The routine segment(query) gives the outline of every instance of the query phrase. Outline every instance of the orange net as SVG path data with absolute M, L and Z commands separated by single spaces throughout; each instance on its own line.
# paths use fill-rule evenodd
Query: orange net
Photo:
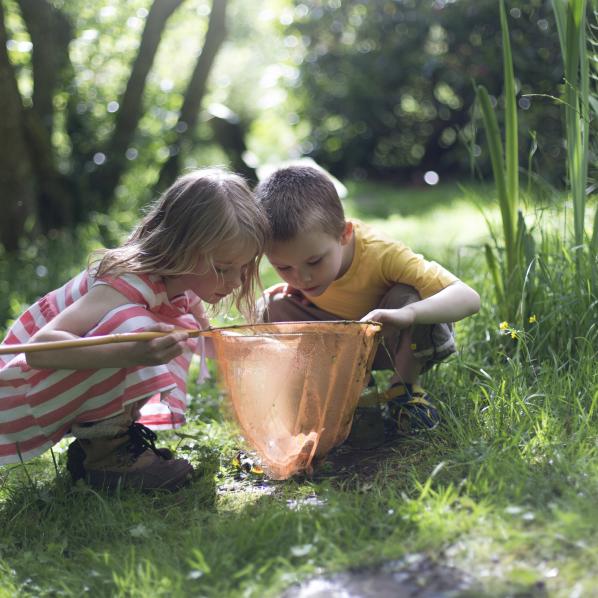
M 331 449 L 344 441 L 350 430 L 353 414 L 368 375 L 379 338 L 380 324 L 363 322 L 337 321 L 333 322 L 287 322 L 231 327 L 213 331 L 212 337 L 223 383 L 228 392 L 233 414 L 246 440 L 260 455 L 267 473 L 274 479 L 285 479 L 298 472 L 311 470 L 313 459 L 326 455 Z

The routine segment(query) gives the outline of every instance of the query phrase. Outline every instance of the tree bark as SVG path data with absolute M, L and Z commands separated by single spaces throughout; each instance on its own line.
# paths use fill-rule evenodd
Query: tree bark
M 26 25 L 33 45 L 32 52 L 33 90 L 33 112 L 38 116 L 50 139 L 53 130 L 54 110 L 53 104 L 54 94 L 59 82 L 61 72 L 70 62 L 68 51 L 68 47 L 73 37 L 73 30 L 70 22 L 66 16 L 45 0 L 18 0 L 21 13 Z
M 4 8 L 0 0 L 0 87 L 3 91 L 0 95 L 0 165 L 0 242 L 8 252 L 12 252 L 18 249 L 20 239 L 24 231 L 26 219 L 34 214 L 34 206 L 35 188 L 32 167 L 25 140 L 24 119 L 24 112 L 14 72 L 7 53 L 7 35 L 4 22 Z
M 148 73 L 152 67 L 165 25 L 168 19 L 184 0 L 155 0 L 148 14 L 141 40 L 139 50 L 117 112 L 113 134 L 105 150 L 106 161 L 92 173 L 90 187 L 98 194 L 98 208 L 105 212 L 114 198 L 114 192 L 127 165 L 126 152 L 131 144 L 140 119 L 143 114 L 142 99 Z
M 170 156 L 161 168 L 159 179 L 156 188 L 161 191 L 168 187 L 175 179 L 180 169 L 180 155 L 184 142 L 193 138 L 198 118 L 199 111 L 205 92 L 207 80 L 214 62 L 215 57 L 226 37 L 226 14 L 227 0 L 213 0 L 207 31 L 203 47 L 195 66 L 193 73 L 186 91 L 177 124 L 170 136 L 169 148 Z
M 70 22 L 66 16 L 45 0 L 17 0 L 33 44 L 32 55 L 33 84 L 32 107 L 25 112 L 24 122 L 27 140 L 27 145 L 36 178 L 38 190 L 36 200 L 39 227 L 43 232 L 72 225 L 74 220 L 76 196 L 66 177 L 57 170 L 52 139 L 54 116 L 54 97 L 57 87 L 64 82 L 63 73 L 71 66 L 67 48 L 73 38 L 73 30 Z
M 247 150 L 245 142 L 245 128 L 243 124 L 236 115 L 232 114 L 228 117 L 213 114 L 209 121 L 213 131 L 216 140 L 226 153 L 230 161 L 231 169 L 243 176 L 249 181 L 252 186 L 257 183 L 257 175 L 255 169 L 246 163 L 243 156 Z

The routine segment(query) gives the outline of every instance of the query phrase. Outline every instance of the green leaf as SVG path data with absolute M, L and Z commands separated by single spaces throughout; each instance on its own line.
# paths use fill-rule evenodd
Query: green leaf
M 505 139 L 505 159 L 507 186 L 507 195 L 510 206 L 510 213 L 513 218 L 517 210 L 519 189 L 519 167 L 518 144 L 518 127 L 515 79 L 513 69 L 512 56 L 507 19 L 503 0 L 500 0 L 500 13 L 503 53 L 503 66 L 506 132 Z

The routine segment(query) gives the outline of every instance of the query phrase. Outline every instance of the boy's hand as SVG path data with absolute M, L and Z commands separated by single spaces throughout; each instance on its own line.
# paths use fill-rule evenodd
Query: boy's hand
M 303 296 L 301 292 L 293 287 L 287 283 L 280 283 L 266 289 L 266 292 L 271 295 L 281 293 L 288 295 Z
M 361 321 L 376 321 L 381 323 L 384 325 L 389 325 L 401 330 L 408 328 L 415 323 L 415 311 L 409 306 L 398 309 L 375 309 L 362 318 Z
M 136 365 L 148 366 L 165 364 L 182 354 L 185 347 L 185 343 L 188 338 L 188 334 L 184 332 L 177 332 L 148 341 L 143 341 L 132 343 L 131 361 Z M 159 323 L 147 329 L 153 331 L 168 332 L 174 329 L 174 326 L 162 323 Z

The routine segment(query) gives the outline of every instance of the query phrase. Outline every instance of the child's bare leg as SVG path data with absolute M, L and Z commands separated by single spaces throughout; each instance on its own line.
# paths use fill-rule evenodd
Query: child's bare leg
M 394 363 L 395 372 L 390 381 L 391 384 L 400 383 L 408 383 L 410 384 L 417 383 L 423 366 L 423 363 L 414 356 L 413 351 L 411 347 L 412 343 L 412 328 L 402 330 L 395 356 Z
M 388 387 L 380 393 L 370 386 L 362 395 L 349 439 L 350 443 L 357 446 L 374 446 L 398 434 L 433 428 L 438 422 L 438 416 L 428 394 L 418 384 L 419 377 L 433 362 L 443 358 L 455 350 L 450 328 L 446 325 L 412 327 L 401 331 L 389 329 L 384 332 L 382 343 L 374 359 L 373 370 L 394 370 Z M 396 309 L 420 300 L 420 296 L 414 288 L 407 285 L 397 284 L 388 291 L 377 306 L 381 309 Z M 377 400 L 378 404 L 372 403 Z

